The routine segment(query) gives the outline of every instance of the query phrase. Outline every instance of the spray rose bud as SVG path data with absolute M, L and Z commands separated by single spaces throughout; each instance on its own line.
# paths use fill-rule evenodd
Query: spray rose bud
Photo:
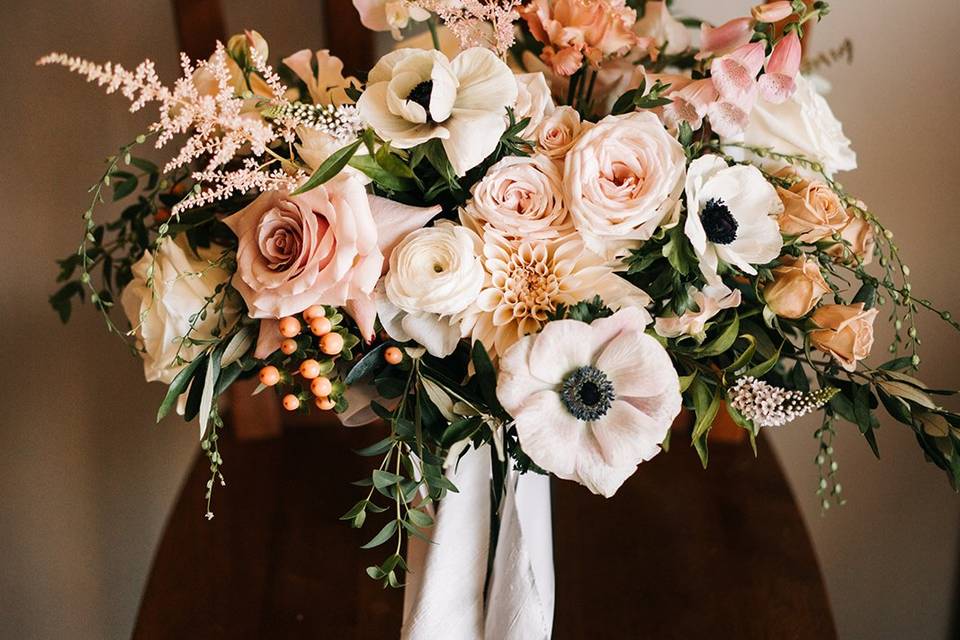
M 759 5 L 753 7 L 751 11 L 753 17 L 756 21 L 766 23 L 773 23 L 778 22 L 788 17 L 794 13 L 791 3 L 787 0 L 777 0 L 779 1 L 769 2 Z
M 816 310 L 811 319 L 820 328 L 810 332 L 810 340 L 814 347 L 830 355 L 847 371 L 855 370 L 857 362 L 867 357 L 872 349 L 874 338 L 873 325 L 878 309 L 865 310 L 863 302 L 852 305 L 825 305 Z
M 765 301 L 775 314 L 783 318 L 796 319 L 806 316 L 819 302 L 823 295 L 831 290 L 824 279 L 816 262 L 809 260 L 804 256 L 797 258 L 787 256 L 782 259 L 782 265 L 773 269 L 774 281 L 764 289 L 763 294 Z
M 875 238 L 872 226 L 868 221 L 849 210 L 850 219 L 840 232 L 841 242 L 834 244 L 825 251 L 836 261 L 851 265 L 857 262 L 866 266 L 872 262 L 875 245 Z
M 244 34 L 237 34 L 230 37 L 227 46 L 228 53 L 240 64 L 244 66 L 248 66 L 252 64 L 251 50 L 255 50 L 264 61 L 268 58 L 269 50 L 267 42 L 257 31 L 251 30 L 245 30 Z

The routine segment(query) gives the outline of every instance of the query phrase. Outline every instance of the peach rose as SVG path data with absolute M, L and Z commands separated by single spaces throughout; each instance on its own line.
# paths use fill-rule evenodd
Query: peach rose
M 568 106 L 560 106 L 544 119 L 535 133 L 534 140 L 538 149 L 545 155 L 553 159 L 562 159 L 575 142 L 582 127 L 580 115 L 576 110 Z
M 863 302 L 851 305 L 825 305 L 816 310 L 811 319 L 820 328 L 810 332 L 810 340 L 814 347 L 830 355 L 847 371 L 855 371 L 856 363 L 869 355 L 874 341 L 873 322 L 878 313 L 878 309 L 865 310 Z
M 473 219 L 480 228 L 493 228 L 506 237 L 523 240 L 551 240 L 573 232 L 573 223 L 562 200 L 562 174 L 556 163 L 544 155 L 536 154 L 528 157 L 514 156 L 505 158 L 490 168 L 486 175 L 472 189 L 472 198 L 463 209 L 463 215 Z
M 844 228 L 849 221 L 849 217 L 836 193 L 827 184 L 817 181 L 809 182 L 801 180 L 788 189 L 780 187 L 777 189 L 785 209 L 778 220 L 782 232 L 789 236 L 798 236 L 801 242 L 814 242 L 830 236 Z
M 867 220 L 848 209 L 849 221 L 840 231 L 841 243 L 836 243 L 826 251 L 835 261 L 852 264 L 858 261 L 863 265 L 867 265 L 872 262 L 875 245 L 875 237 L 873 227 Z
M 773 269 L 774 281 L 763 289 L 763 296 L 767 305 L 780 317 L 796 319 L 806 316 L 819 302 L 823 295 L 830 291 L 830 287 L 824 279 L 816 262 L 809 260 L 804 256 L 799 257 L 785 256 L 782 260 L 782 265 Z
M 265 192 L 242 210 L 225 219 L 225 224 L 238 236 L 237 271 L 233 284 L 246 302 L 250 317 L 267 319 L 294 315 L 314 304 L 348 306 L 366 337 L 373 336 L 373 314 L 361 311 L 374 308 L 370 295 L 381 273 L 385 256 L 404 234 L 422 226 L 440 211 L 439 207 L 422 209 L 403 205 L 367 194 L 359 181 L 348 175 L 341 175 L 321 186 L 299 195 L 276 192 Z
M 659 225 L 674 212 L 684 185 L 686 158 L 683 148 L 676 139 L 669 135 L 655 115 L 647 111 L 616 116 L 610 115 L 582 133 L 566 156 L 564 168 L 564 199 L 577 227 L 591 250 L 606 256 L 615 245 L 649 239 Z

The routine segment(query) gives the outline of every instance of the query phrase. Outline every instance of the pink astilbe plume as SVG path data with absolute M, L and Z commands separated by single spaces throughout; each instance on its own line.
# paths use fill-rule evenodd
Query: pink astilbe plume
M 204 162 L 204 168 L 191 175 L 200 187 L 175 206 L 172 212 L 177 213 L 191 207 L 229 197 L 233 193 L 257 190 L 288 188 L 301 178 L 270 167 L 279 160 L 272 158 L 261 164 L 254 160 L 235 170 L 222 170 L 241 153 L 260 158 L 269 152 L 269 147 L 277 141 L 292 142 L 297 119 L 287 116 L 266 120 L 260 112 L 290 113 L 290 105 L 284 96 L 286 88 L 256 49 L 251 51 L 253 66 L 270 95 L 259 96 L 239 95 L 234 74 L 238 69 L 220 42 L 209 60 L 193 63 L 186 54 L 181 54 L 182 76 L 170 87 L 164 85 L 157 76 L 153 61 L 143 61 L 133 72 L 113 63 L 98 64 L 61 53 L 52 53 L 38 60 L 37 65 L 61 65 L 106 88 L 107 94 L 119 91 L 132 102 L 130 111 L 137 111 L 153 101 L 158 104 L 159 120 L 149 126 L 157 135 L 156 147 L 161 148 L 178 135 L 188 135 L 177 153 L 163 168 L 166 173 L 198 161 Z M 201 75 L 213 82 L 198 81 Z
M 435 13 L 441 21 L 459 41 L 461 48 L 481 46 L 491 49 L 501 56 L 505 54 L 515 42 L 514 23 L 519 17 L 516 9 L 521 4 L 520 0 L 463 0 L 459 3 L 448 0 L 410 0 L 410 5 Z

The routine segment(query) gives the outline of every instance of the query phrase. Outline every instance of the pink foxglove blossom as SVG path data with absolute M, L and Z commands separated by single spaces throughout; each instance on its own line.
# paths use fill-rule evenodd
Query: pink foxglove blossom
M 768 101 L 775 104 L 782 103 L 791 97 L 796 90 L 795 78 L 799 71 L 801 59 L 802 48 L 800 39 L 795 31 L 791 31 L 776 44 L 765 66 L 765 73 L 759 79 L 759 87 L 761 95 Z

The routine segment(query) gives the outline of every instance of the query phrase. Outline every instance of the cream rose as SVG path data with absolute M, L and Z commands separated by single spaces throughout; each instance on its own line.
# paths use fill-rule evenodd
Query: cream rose
M 474 185 L 471 199 L 462 212 L 483 228 L 493 228 L 508 238 L 547 240 L 554 239 L 573 231 L 573 223 L 564 205 L 562 197 L 562 176 L 558 167 L 550 158 L 539 154 L 529 157 L 512 156 L 504 158 L 490 169 L 481 181 Z
M 849 221 L 849 217 L 836 193 L 827 185 L 821 182 L 813 182 L 799 181 L 789 189 L 778 186 L 777 190 L 784 208 L 778 219 L 781 231 L 787 236 L 797 236 L 801 242 L 814 242 L 830 236 L 844 228 Z
M 121 305 L 134 331 L 137 346 L 143 361 L 146 381 L 158 381 L 169 384 L 184 365 L 175 363 L 178 354 L 185 364 L 203 352 L 205 345 L 180 344 L 180 338 L 187 336 L 200 340 L 211 338 L 213 330 L 219 325 L 221 330 L 230 329 L 238 314 L 238 301 L 227 298 L 221 313 L 208 313 L 205 318 L 199 318 L 191 332 L 189 318 L 204 307 L 206 299 L 215 296 L 218 304 L 222 299 L 216 288 L 227 281 L 229 275 L 223 268 L 211 266 L 223 250 L 215 248 L 201 251 L 200 255 L 194 254 L 182 240 L 165 240 L 155 255 L 147 251 L 132 267 L 133 279 L 121 293 Z M 151 266 L 153 270 L 153 289 L 146 283 Z
M 399 243 L 391 255 L 389 271 L 384 278 L 382 288 L 375 297 L 379 317 L 386 332 L 394 339 L 404 341 L 412 339 L 424 346 L 433 356 L 444 357 L 452 352 L 460 338 L 459 320 L 458 315 L 474 302 L 483 287 L 485 275 L 480 256 L 482 249 L 480 238 L 469 229 L 446 222 L 434 227 L 419 229 L 411 233 Z
M 517 88 L 517 98 L 513 108 L 516 122 L 526 118 L 531 119 L 519 136 L 526 139 L 532 137 L 543 120 L 556 109 L 548 84 L 542 72 L 516 74 Z
M 367 301 L 380 275 L 384 257 L 403 234 L 421 226 L 439 212 L 439 207 L 422 209 L 401 205 L 366 193 L 362 184 L 350 175 L 341 175 L 321 186 L 296 196 L 278 192 L 265 192 L 244 209 L 224 220 L 238 238 L 236 286 L 248 306 L 250 316 L 256 318 L 277 318 L 298 313 L 313 304 L 341 305 Z M 364 315 L 364 335 L 372 335 L 372 314 Z
M 545 155 L 553 159 L 561 160 L 576 141 L 578 135 L 583 127 L 579 113 L 571 107 L 563 105 L 555 109 L 552 114 L 545 118 L 541 123 L 534 135 L 534 141 L 538 150 Z
M 864 310 L 864 303 L 858 303 L 853 305 L 826 305 L 817 309 L 811 317 L 812 321 L 821 328 L 810 332 L 810 340 L 814 347 L 830 355 L 847 371 L 855 370 L 857 362 L 867 357 L 872 349 L 874 339 L 873 324 L 878 313 L 877 309 Z
M 611 246 L 624 241 L 647 240 L 677 205 L 684 184 L 685 154 L 679 142 L 668 134 L 656 116 L 648 111 L 615 116 L 608 116 L 582 134 L 566 156 L 564 175 L 565 200 L 577 227 L 592 250 L 607 255 Z
M 773 269 L 774 281 L 763 289 L 763 296 L 767 305 L 778 316 L 791 319 L 797 319 L 806 316 L 819 302 L 824 295 L 830 292 L 830 287 L 824 279 L 817 263 L 808 259 L 804 256 L 798 257 L 784 256 L 782 265 Z
M 761 97 L 755 103 L 742 138 L 743 143 L 754 146 L 769 147 L 781 153 L 802 155 L 821 163 L 828 174 L 855 169 L 857 165 L 856 155 L 850 148 L 850 141 L 843 133 L 841 124 L 833 114 L 827 102 L 816 90 L 812 82 L 801 74 L 795 77 L 796 91 L 790 98 L 779 104 L 772 103 Z M 764 160 L 764 164 L 770 164 L 770 160 Z

